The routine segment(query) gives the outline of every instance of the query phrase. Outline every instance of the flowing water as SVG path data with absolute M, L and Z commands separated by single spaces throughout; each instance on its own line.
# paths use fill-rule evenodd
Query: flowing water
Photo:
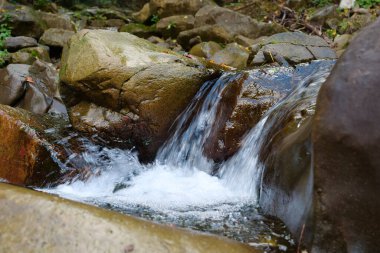
M 291 91 L 287 97 L 272 108 L 246 136 L 240 149 L 233 157 L 221 164 L 217 164 L 203 156 L 203 148 L 211 132 L 221 97 L 220 93 L 227 84 L 242 74 L 236 73 L 225 73 L 219 79 L 205 83 L 186 110 L 178 118 L 172 136 L 163 146 L 158 153 L 156 160 L 150 164 L 141 164 L 134 152 L 111 149 L 89 144 L 83 155 L 90 164 L 99 169 L 100 173 L 86 181 L 77 181 L 60 185 L 43 191 L 58 194 L 64 197 L 92 204 L 159 222 L 222 235 L 232 238 L 269 251 L 293 251 L 295 246 L 285 227 L 281 222 L 262 216 L 256 204 L 260 187 L 260 179 L 263 168 L 258 158 L 261 148 L 265 143 L 268 131 L 284 114 L 300 101 L 307 101 L 313 107 L 320 86 L 327 76 L 333 64 L 332 62 L 317 62 L 312 64 L 298 67 L 296 71 L 286 73 L 279 77 L 277 69 L 267 69 L 265 73 L 269 73 L 270 78 L 290 83 Z M 252 76 L 263 76 L 259 70 L 253 70 L 248 72 Z

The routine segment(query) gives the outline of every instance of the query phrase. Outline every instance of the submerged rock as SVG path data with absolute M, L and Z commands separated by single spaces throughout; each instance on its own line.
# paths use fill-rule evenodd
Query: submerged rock
M 206 79 L 210 78 L 210 72 L 201 64 L 193 59 L 187 58 L 166 49 L 154 45 L 147 41 L 127 33 L 122 33 L 100 30 L 93 31 L 83 30 L 71 38 L 68 46 L 64 48 L 60 77 L 62 81 L 88 101 L 122 114 L 125 116 L 125 129 L 135 125 L 132 130 L 138 137 L 134 141 L 141 152 L 152 156 L 168 135 L 168 130 L 176 118 L 184 109 Z
M 0 183 L 0 204 L 2 208 L 0 219 L 2 221 L 0 243 L 5 251 L 53 252 L 129 252 L 144 253 L 148 252 L 163 253 L 199 253 L 203 252 L 216 253 L 244 253 L 249 252 L 253 253 L 258 251 L 246 245 L 219 237 L 202 234 L 153 223 L 114 212 L 60 198 L 55 196 L 18 187 Z M 20 237 L 29 239 L 20 241 Z

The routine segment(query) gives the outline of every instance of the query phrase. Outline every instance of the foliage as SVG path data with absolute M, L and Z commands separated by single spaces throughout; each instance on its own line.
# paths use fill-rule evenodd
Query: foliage
M 33 2 L 33 6 L 37 9 L 42 9 L 48 5 L 48 4 L 52 2 L 49 0 L 34 0 Z
M 5 39 L 11 36 L 11 30 L 8 24 L 10 17 L 9 15 L 5 14 L 4 13 L 2 20 L 1 19 L 0 32 L 0 67 L 2 67 L 5 65 L 7 57 L 8 57 L 8 53 L 4 46 Z
M 380 0 L 356 0 L 356 4 L 357 3 L 359 7 L 365 8 L 369 8 L 380 4 Z
M 332 0 L 312 0 L 313 5 L 317 6 L 318 7 L 322 7 L 332 3 Z
M 152 15 L 151 19 L 150 20 L 152 24 L 156 24 L 160 19 L 158 15 Z

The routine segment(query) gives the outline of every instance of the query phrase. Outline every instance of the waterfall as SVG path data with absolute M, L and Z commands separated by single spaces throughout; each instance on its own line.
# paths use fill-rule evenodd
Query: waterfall
M 271 131 L 281 126 L 281 121 L 299 107 L 313 112 L 319 88 L 327 77 L 334 63 L 330 61 L 317 61 L 310 64 L 299 65 L 295 70 L 287 71 L 286 78 L 278 78 L 278 82 L 289 82 L 289 94 L 269 110 L 256 125 L 246 134 L 237 153 L 224 162 L 216 163 L 204 155 L 204 147 L 213 129 L 218 113 L 218 106 L 221 102 L 223 90 L 233 81 L 247 74 L 251 77 L 246 82 L 268 78 L 269 82 L 273 81 L 273 75 L 278 69 L 267 69 L 268 77 L 259 74 L 257 70 L 247 71 L 243 73 L 225 73 L 217 79 L 205 83 L 189 105 L 173 124 L 172 135 L 158 152 L 156 160 L 150 164 L 141 164 L 133 152 L 90 145 L 82 156 L 99 169 L 100 174 L 85 181 L 68 182 L 54 188 L 42 190 L 76 200 L 94 204 L 162 222 L 168 222 L 196 229 L 207 227 L 207 231 L 226 235 L 225 226 L 229 227 L 227 235 L 246 242 L 264 230 L 272 230 L 260 223 L 255 223 L 255 229 L 244 230 L 245 223 L 250 215 L 252 220 L 259 219 L 253 206 L 259 197 L 259 191 L 262 173 L 264 169 L 259 157 L 271 137 Z

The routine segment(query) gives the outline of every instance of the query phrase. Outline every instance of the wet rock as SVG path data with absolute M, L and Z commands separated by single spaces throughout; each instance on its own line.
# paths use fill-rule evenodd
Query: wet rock
M 62 139 L 62 136 L 57 133 L 67 126 L 68 122 L 62 118 L 55 118 L 47 115 L 41 116 L 34 115 L 24 110 L 18 108 L 14 108 L 4 105 L 0 105 L 0 130 L 1 134 L 0 143 L 1 147 L 0 154 L 0 177 L 11 183 L 15 184 L 41 187 L 58 182 L 71 170 L 69 168 L 72 164 L 77 169 L 85 164 L 83 159 L 80 163 L 71 164 L 69 157 L 74 152 L 70 150 L 70 144 L 65 147 L 54 142 Z M 65 166 L 63 162 L 67 162 Z
M 222 50 L 222 46 L 215 42 L 211 41 L 207 42 L 203 42 L 193 46 L 189 52 L 192 56 L 193 55 L 200 57 L 203 57 L 207 59 L 209 59 L 217 52 L 221 50 Z
M 219 237 L 202 234 L 153 223 L 118 213 L 64 199 L 51 195 L 1 183 L 0 188 L 0 204 L 3 208 L 0 217 L 3 223 L 0 229 L 1 235 L 0 242 L 5 252 L 14 250 L 20 252 L 27 250 L 31 252 L 45 252 L 53 250 L 55 252 L 104 252 L 108 251 L 115 252 L 133 252 L 180 253 L 184 252 L 195 253 L 207 252 L 214 253 L 245 253 L 249 252 L 254 253 L 258 251 L 246 245 Z M 28 238 L 28 240 L 19 241 L 20 237 Z M 41 227 L 41 221 L 45 223 Z
M 178 35 L 177 40 L 180 45 L 186 49 L 190 49 L 192 45 L 193 46 L 203 41 L 207 42 L 208 41 L 213 41 L 218 43 L 227 44 L 233 42 L 234 38 L 223 26 L 219 25 L 205 25 L 200 27 L 185 31 L 182 32 Z M 195 38 L 200 38 L 195 42 L 190 44 L 190 41 Z
M 4 46 L 9 52 L 13 52 L 23 48 L 32 47 L 34 47 L 38 45 L 36 39 L 29 37 L 21 36 L 17 36 L 19 37 L 12 37 L 6 38 L 4 42 Z
M 191 59 L 157 46 L 130 34 L 99 30 L 94 31 L 84 30 L 70 38 L 69 46 L 64 48 L 60 77 L 62 81 L 87 100 L 97 105 L 113 110 L 126 116 L 127 126 L 140 126 L 132 129 L 139 137 L 135 140 L 137 147 L 142 151 L 150 149 L 144 153 L 152 155 L 166 138 L 168 134 L 168 129 L 179 114 L 187 105 L 204 81 L 211 75 L 201 64 Z
M 49 46 L 60 47 L 64 47 L 67 43 L 68 41 L 75 33 L 72 31 L 62 29 L 54 28 L 50 28 L 45 31 L 39 41 L 42 44 Z
M 294 70 L 291 68 L 280 67 L 282 68 L 268 68 L 260 70 L 255 70 L 235 75 L 231 77 L 221 94 L 221 102 L 218 108 L 218 112 L 217 117 L 213 126 L 213 131 L 209 138 L 205 147 L 205 152 L 207 157 L 219 162 L 225 160 L 234 154 L 240 147 L 242 138 L 254 127 L 268 110 L 282 98 L 288 94 L 291 89 L 291 82 Z
M 380 188 L 378 187 L 380 162 L 378 154 L 380 135 L 379 129 L 380 107 L 378 98 L 380 94 L 378 82 L 380 75 L 378 68 L 380 61 L 380 32 L 379 28 L 380 20 L 378 19 L 375 23 L 364 29 L 352 42 L 340 59 L 327 81 L 322 87 L 318 98 L 317 107 L 312 136 L 314 154 L 313 159 L 315 174 L 314 187 L 320 191 L 314 192 L 315 202 L 315 224 L 313 249 L 327 250 L 336 245 L 341 246 L 342 252 L 376 252 L 380 246 L 379 239 L 380 233 L 379 220 L 380 208 L 378 197 L 380 193 Z
M 157 31 L 155 26 L 147 26 L 142 24 L 138 24 L 130 23 L 132 24 L 127 24 L 123 26 L 120 28 L 120 32 L 125 32 L 130 33 L 137 36 L 141 38 L 149 38 L 149 37 L 158 35 L 158 31 Z
M 197 28 L 207 25 L 220 25 L 233 37 L 238 35 L 242 35 L 246 37 L 254 39 L 266 35 L 271 35 L 276 33 L 285 31 L 283 27 L 275 23 L 266 23 L 260 22 L 250 17 L 230 10 L 226 8 L 215 6 L 208 5 L 204 7 L 197 12 L 195 16 L 195 22 L 194 26 Z
M 292 64 L 296 64 L 304 62 L 309 62 L 315 59 L 335 59 L 336 55 L 335 53 L 322 38 L 316 36 L 312 36 L 299 32 L 288 32 L 272 35 L 256 46 L 260 48 L 252 61 L 251 65 L 262 65 L 266 63 L 277 62 L 284 64 L 284 61 Z
M 247 62 L 249 55 L 249 51 L 246 49 L 240 46 L 236 43 L 232 43 L 230 44 L 229 44 L 223 49 L 215 53 L 211 58 L 211 60 L 218 64 L 223 64 L 236 68 L 243 68 L 247 66 Z
M 156 25 L 157 30 L 161 32 L 165 38 L 166 37 L 176 38 L 179 33 L 183 31 L 192 29 L 194 27 L 194 23 L 195 21 L 194 16 L 190 15 L 175 15 L 177 16 L 172 16 L 161 19 L 160 19 Z

